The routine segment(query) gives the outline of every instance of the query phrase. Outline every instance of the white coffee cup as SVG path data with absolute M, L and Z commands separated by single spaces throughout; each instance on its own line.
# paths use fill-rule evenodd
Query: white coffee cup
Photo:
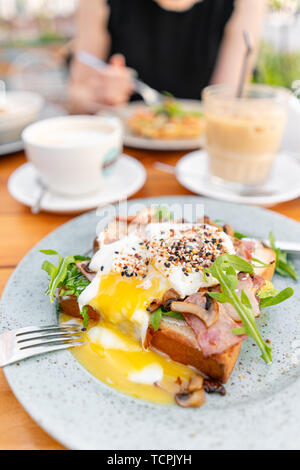
M 103 179 L 102 168 L 115 160 L 122 150 L 122 125 L 119 119 L 113 117 L 77 115 L 79 116 L 67 116 L 50 118 L 30 125 L 23 131 L 22 136 L 27 158 L 35 167 L 42 181 L 49 190 L 62 195 L 75 196 L 87 194 L 100 190 Z

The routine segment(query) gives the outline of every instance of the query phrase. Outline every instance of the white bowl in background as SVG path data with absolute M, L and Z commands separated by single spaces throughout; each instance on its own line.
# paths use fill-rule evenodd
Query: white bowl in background
M 42 181 L 50 191 L 61 195 L 74 196 L 89 194 L 101 190 L 102 172 L 103 166 L 108 166 L 120 155 L 122 148 L 122 126 L 120 120 L 114 117 L 78 115 L 79 116 L 70 116 L 56 117 L 40 121 L 30 125 L 23 131 L 22 136 L 27 158 L 36 168 Z
M 0 144 L 5 144 L 11 142 L 18 141 L 24 128 L 31 123 L 37 120 L 44 103 L 44 98 L 39 94 L 31 92 L 11 91 L 7 91 L 5 101 L 0 103 Z

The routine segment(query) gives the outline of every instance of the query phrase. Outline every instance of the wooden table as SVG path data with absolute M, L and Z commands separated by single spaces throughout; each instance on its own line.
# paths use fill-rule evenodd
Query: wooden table
M 13 155 L 0 157 L 0 285 L 0 293 L 1 293 L 9 277 L 20 260 L 28 251 L 35 244 L 43 237 L 71 218 L 71 216 L 42 213 L 38 215 L 32 215 L 29 209 L 14 200 L 7 191 L 7 182 L 10 175 L 18 166 L 25 162 L 25 155 L 21 152 Z M 63 447 L 48 435 L 34 422 L 15 398 L 7 383 L 2 371 L 0 371 L 0 449 L 63 449 Z M 174 166 L 184 152 L 157 152 L 126 149 L 125 151 L 142 161 L 147 171 L 147 180 L 145 185 L 134 197 L 144 197 L 168 195 L 187 195 L 191 193 L 180 185 L 173 175 L 160 172 L 153 168 L 153 163 L 158 160 Z M 293 201 L 275 206 L 271 209 L 300 221 L 300 198 Z

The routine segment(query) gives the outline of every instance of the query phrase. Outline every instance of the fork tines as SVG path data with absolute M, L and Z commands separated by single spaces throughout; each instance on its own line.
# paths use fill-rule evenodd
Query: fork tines
M 43 327 L 32 326 L 18 329 L 5 332 L 0 335 L 0 368 L 7 365 L 36 355 L 83 345 L 85 342 L 82 336 L 82 327 L 78 324 L 69 324 L 42 326 Z
M 27 348 L 43 345 L 55 346 L 55 345 L 71 343 L 71 342 L 83 344 L 78 341 L 82 339 L 82 329 L 80 325 L 75 324 L 73 325 L 52 326 L 25 328 L 16 333 L 16 342 L 20 350 L 29 349 Z

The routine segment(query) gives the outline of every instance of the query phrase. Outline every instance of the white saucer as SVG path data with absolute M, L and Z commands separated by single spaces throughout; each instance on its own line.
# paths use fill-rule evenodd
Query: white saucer
M 176 176 L 179 182 L 185 187 L 194 193 L 204 195 L 212 198 L 230 202 L 258 205 L 268 207 L 286 201 L 294 199 L 300 196 L 300 165 L 296 158 L 287 152 L 282 151 L 276 159 L 269 180 L 260 190 L 271 193 L 266 195 L 248 196 L 242 195 L 227 188 L 215 184 L 210 180 L 208 168 L 208 154 L 203 150 L 199 150 L 187 154 L 178 161 L 176 168 Z
M 41 204 L 41 210 L 49 212 L 62 213 L 79 212 L 88 210 L 124 199 L 134 194 L 144 185 L 146 178 L 146 173 L 142 164 L 132 157 L 122 154 L 111 169 L 111 173 L 103 178 L 103 186 L 100 191 L 86 196 L 74 197 L 68 197 L 47 192 L 44 197 Z M 19 167 L 10 177 L 8 183 L 8 190 L 13 197 L 20 202 L 28 206 L 32 206 L 37 199 L 40 193 L 40 187 L 37 181 L 37 173 L 34 167 L 29 162 Z

